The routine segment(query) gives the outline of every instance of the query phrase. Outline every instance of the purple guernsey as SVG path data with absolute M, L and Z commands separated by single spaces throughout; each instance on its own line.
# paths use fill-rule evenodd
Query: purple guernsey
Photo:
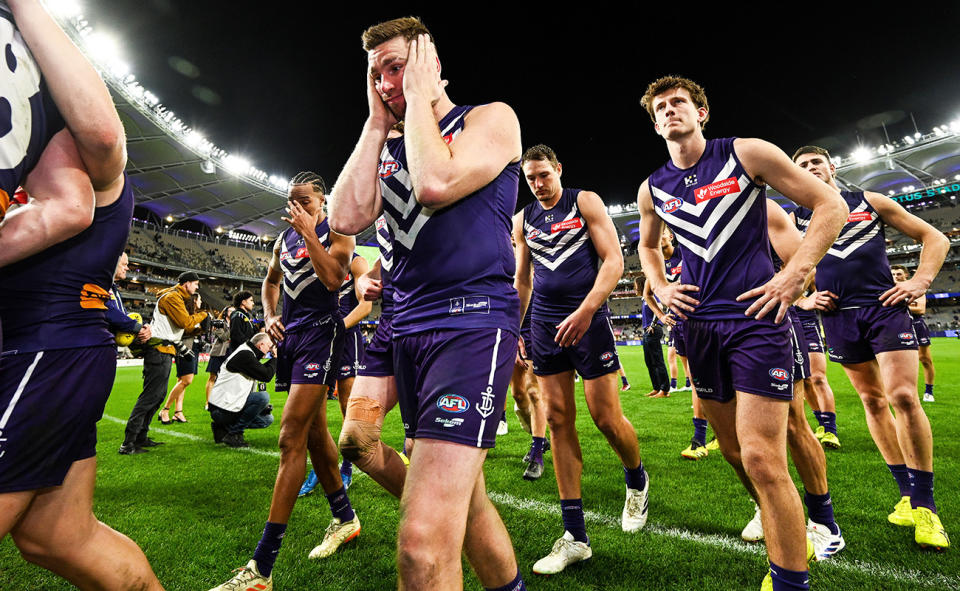
M 520 172 L 519 162 L 509 164 L 489 184 L 449 206 L 439 209 L 426 208 L 417 202 L 407 165 L 404 137 L 388 139 L 382 151 L 379 166 L 379 181 L 383 199 L 383 215 L 393 236 L 393 255 L 391 273 L 395 307 L 392 325 L 395 337 L 431 330 L 473 328 L 505 328 L 516 334 L 519 329 L 519 299 L 512 285 L 515 262 L 510 236 L 512 214 L 515 209 Z M 464 120 L 472 106 L 456 106 L 439 121 L 439 129 L 447 144 L 454 142 L 464 126 Z
M 838 305 L 841 309 L 880 305 L 879 296 L 894 286 L 886 253 L 884 229 L 882 220 L 860 192 L 841 191 L 841 195 L 849 208 L 849 217 L 837 239 L 816 267 L 816 289 L 830 291 L 838 296 Z M 803 233 L 807 230 L 813 211 L 800 206 L 795 212 L 797 226 Z
M 742 319 L 750 301 L 737 302 L 736 297 L 742 293 L 766 283 L 774 274 L 767 232 L 765 187 L 757 184 L 745 171 L 734 151 L 734 138 L 707 140 L 705 151 L 697 163 L 689 169 L 679 169 L 670 160 L 647 179 L 656 213 L 666 222 L 683 248 L 682 283 L 698 285 L 700 291 L 694 295 L 701 302 L 694 311 L 687 314 L 692 319 Z
M 338 292 L 329 290 L 317 277 L 303 239 L 293 228 L 287 228 L 278 239 L 280 246 L 279 259 L 283 277 L 284 296 L 282 314 L 282 322 L 286 331 L 291 331 L 302 325 L 306 326 L 331 314 L 338 314 Z M 316 234 L 324 248 L 330 248 L 330 233 L 328 220 L 324 219 L 316 228 Z
M 534 321 L 560 322 L 577 309 L 593 287 L 599 270 L 600 260 L 590 237 L 586 221 L 580 212 L 577 201 L 580 189 L 563 189 L 560 199 L 551 209 L 544 209 L 539 201 L 534 201 L 523 210 L 523 230 L 534 267 L 534 280 L 532 302 Z M 595 313 L 607 315 L 609 311 L 605 302 Z

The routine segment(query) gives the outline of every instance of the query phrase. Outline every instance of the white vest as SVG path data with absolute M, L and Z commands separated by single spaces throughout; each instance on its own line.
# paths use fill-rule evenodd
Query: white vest
M 221 367 L 220 372 L 211 391 L 209 403 L 229 412 L 239 412 L 244 406 L 248 397 L 256 386 L 257 381 L 242 374 L 230 371 L 227 366 L 232 358 L 242 351 L 254 352 L 248 343 L 244 343 L 235 350 L 225 361 Z
M 184 332 L 184 328 L 174 325 L 166 315 L 160 312 L 159 307 L 159 302 L 161 298 L 178 295 L 174 292 L 170 292 L 165 294 L 158 300 L 154 310 L 151 324 L 152 334 L 153 337 L 172 342 L 181 342 Z

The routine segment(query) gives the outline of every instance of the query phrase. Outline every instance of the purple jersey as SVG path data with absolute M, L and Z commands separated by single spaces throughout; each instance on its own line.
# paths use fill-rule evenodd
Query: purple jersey
M 359 301 L 356 295 L 355 284 L 355 278 L 349 269 L 347 275 L 340 287 L 338 295 L 338 305 L 341 318 L 345 318 L 359 305 Z M 361 256 L 354 252 L 351 258 L 351 262 Z M 358 326 L 353 327 L 358 329 Z
M 683 266 L 682 252 L 679 246 L 676 246 L 673 253 L 668 259 L 665 259 L 665 272 L 666 278 L 669 283 L 675 283 L 679 281 L 681 277 Z
M 375 223 L 377 239 L 380 252 L 381 271 L 380 273 L 382 290 L 381 291 L 381 320 L 392 317 L 394 309 L 392 278 L 393 258 L 393 236 L 389 226 L 384 216 L 380 216 Z
M 538 200 L 523 209 L 523 231 L 530 253 L 534 269 L 533 295 L 531 305 L 534 309 L 533 321 L 560 322 L 576 310 L 593 287 L 598 273 L 600 261 L 590 236 L 586 221 L 578 207 L 579 189 L 563 189 L 560 199 L 551 209 L 544 209 Z M 609 314 L 605 303 L 597 310 L 597 314 Z
M 127 177 L 118 200 L 109 205 L 96 208 L 92 224 L 80 234 L 16 263 L 0 269 L 0 282 L 4 287 L 4 296 L 0 300 L 0 310 L 4 331 L 4 350 L 22 353 L 60 349 L 114 345 L 114 336 L 108 329 L 106 313 L 117 262 L 127 241 L 134 204 L 133 188 Z
M 503 328 L 515 334 L 519 331 L 519 299 L 512 283 L 515 270 L 515 259 L 510 239 L 511 217 L 515 208 L 520 174 L 520 162 L 508 164 L 489 184 L 447 207 L 436 209 L 425 207 L 417 202 L 407 165 L 406 148 L 403 136 L 387 140 L 381 153 L 379 175 L 384 217 L 393 235 L 392 281 L 395 307 L 392 325 L 395 337 L 440 329 Z M 456 106 L 439 121 L 439 129 L 447 144 L 454 143 L 463 129 L 465 117 L 473 106 Z
M 879 296 L 894 286 L 885 247 L 884 224 L 877 213 L 864 197 L 863 192 L 841 191 L 841 195 L 849 208 L 849 217 L 837 239 L 817 265 L 815 282 L 818 290 L 827 290 L 837 295 L 839 308 L 851 308 L 880 305 Z M 795 211 L 797 227 L 805 233 L 812 216 L 812 210 L 800 207 Z
M 288 228 L 278 237 L 280 266 L 283 273 L 284 296 L 282 314 L 282 322 L 287 332 L 319 320 L 333 313 L 338 315 L 338 291 L 330 291 L 316 275 L 304 239 L 292 228 Z M 325 249 L 330 247 L 330 233 L 328 219 L 325 218 L 315 229 L 318 238 Z
M 0 220 L 5 212 L 18 188 L 37 163 L 52 136 L 64 127 L 64 123 L 49 94 L 39 68 L 15 24 L 10 10 L 5 1 L 0 3 L 0 44 L 5 47 L 5 76 L 2 88 L 3 110 L 6 116 L 0 140 Z
M 691 318 L 728 319 L 742 319 L 750 301 L 737 302 L 736 297 L 744 292 L 764 284 L 774 275 L 767 230 L 765 187 L 756 183 L 745 171 L 734 150 L 734 138 L 707 140 L 704 153 L 696 164 L 688 169 L 678 169 L 671 160 L 651 175 L 648 181 L 655 211 L 668 225 L 683 248 L 682 283 L 698 285 L 700 291 L 694 295 L 701 303 L 695 310 L 686 314 Z

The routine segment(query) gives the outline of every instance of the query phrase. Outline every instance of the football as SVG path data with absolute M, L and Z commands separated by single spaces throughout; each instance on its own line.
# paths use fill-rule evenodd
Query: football
M 118 332 L 115 336 L 115 340 L 118 346 L 128 346 L 132 343 L 136 336 L 134 333 Z M 133 319 L 142 324 L 142 316 L 138 313 L 132 312 L 127 315 Z

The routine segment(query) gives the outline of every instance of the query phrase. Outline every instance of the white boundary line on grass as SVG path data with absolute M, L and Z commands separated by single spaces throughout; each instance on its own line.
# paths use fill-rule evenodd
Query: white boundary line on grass
M 960 589 L 960 577 L 915 570 L 895 568 L 857 560 L 845 560 L 841 557 L 817 563 L 813 568 L 820 570 L 834 570 L 864 574 L 880 579 L 911 583 L 927 587 Z M 765 555 L 765 547 L 761 544 L 750 544 L 727 536 L 700 533 L 684 529 L 648 523 L 643 531 L 653 535 L 689 541 L 743 554 Z M 545 515 L 560 516 L 559 504 L 546 503 L 541 501 L 520 498 L 507 493 L 488 491 L 488 496 L 494 503 L 507 506 L 512 509 Z M 586 521 L 620 530 L 620 517 L 587 510 L 584 512 Z M 212 443 L 212 439 L 161 428 L 152 428 L 157 433 L 194 441 L 208 441 Z M 279 458 L 279 452 L 254 448 L 232 448 L 237 451 Z M 127 421 L 104 414 L 103 419 L 122 425 Z M 358 470 L 355 478 L 363 476 L 363 472 Z

